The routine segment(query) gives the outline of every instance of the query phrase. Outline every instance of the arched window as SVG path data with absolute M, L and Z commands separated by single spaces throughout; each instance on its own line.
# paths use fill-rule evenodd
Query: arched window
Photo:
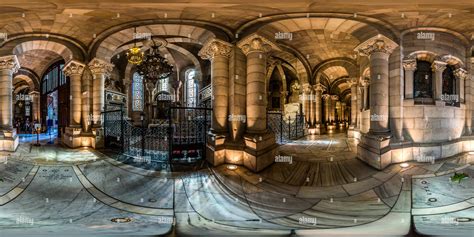
M 191 70 L 186 71 L 186 103 L 187 107 L 194 107 L 196 106 L 197 88 L 195 78 L 195 70 L 193 69 L 189 69 Z
M 414 73 L 414 98 L 432 98 L 433 93 L 432 92 L 432 74 L 431 63 L 430 63 L 426 61 L 417 61 L 417 69 Z
M 136 71 L 133 75 L 132 92 L 132 111 L 143 111 L 144 105 L 144 96 L 143 77 L 137 72 Z
M 457 93 L 456 82 L 456 78 L 454 74 L 454 67 L 451 65 L 447 65 L 445 70 L 443 71 L 442 76 L 442 97 L 444 101 L 445 101 L 447 105 L 456 105 L 459 100 Z

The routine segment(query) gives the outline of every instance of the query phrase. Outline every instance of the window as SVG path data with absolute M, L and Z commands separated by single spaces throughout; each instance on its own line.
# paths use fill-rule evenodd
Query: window
M 417 61 L 417 69 L 414 73 L 414 98 L 432 98 L 433 93 L 432 92 L 432 74 L 431 63 L 430 63 L 426 61 Z
M 63 85 L 67 83 L 67 78 L 64 74 L 62 70 L 64 66 L 64 62 L 59 62 L 57 63 L 52 65 L 46 72 L 43 76 L 42 81 L 41 87 L 41 91 L 43 95 L 48 94 L 58 89 L 58 87 Z
M 442 76 L 442 99 L 446 102 L 446 106 L 447 105 L 457 106 L 459 101 L 456 84 L 456 78 L 454 75 L 454 67 L 451 65 L 447 65 L 446 69 L 443 71 Z
M 186 72 L 186 103 L 188 107 L 195 107 L 196 105 L 197 87 L 196 88 L 195 77 L 195 70 L 191 69 Z
M 158 81 L 158 92 L 163 92 L 161 91 L 169 92 L 169 78 L 165 78 Z
M 143 85 L 143 77 L 138 74 L 138 72 L 133 73 L 132 93 L 132 110 L 135 111 L 143 111 L 144 103 L 144 95 L 143 90 L 144 92 Z

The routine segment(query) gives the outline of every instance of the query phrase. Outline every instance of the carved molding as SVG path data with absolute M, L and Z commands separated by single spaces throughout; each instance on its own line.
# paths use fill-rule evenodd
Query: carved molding
M 94 59 L 90 61 L 88 65 L 89 67 L 89 68 L 93 74 L 104 74 L 108 76 L 112 71 L 114 66 L 114 65 L 103 60 L 102 59 L 94 58 Z
M 447 63 L 442 61 L 439 61 L 435 60 L 431 66 L 431 69 L 432 67 L 433 71 L 436 71 L 441 72 L 445 70 L 446 68 Z
M 467 79 L 467 74 L 468 76 L 467 70 L 466 70 L 462 68 L 457 68 L 459 69 L 454 70 L 454 74 L 456 77 L 457 78 L 463 80 Z
M 66 76 L 77 75 L 82 75 L 82 74 L 84 71 L 86 65 L 78 61 L 74 60 L 70 60 L 63 68 L 63 71 Z
M 387 37 L 379 34 L 379 35 L 373 37 L 369 39 L 357 46 L 354 50 L 360 53 L 360 55 L 365 56 L 369 56 L 373 53 L 380 52 L 388 54 L 392 54 L 393 50 L 399 45 Z
M 316 85 L 313 85 L 313 89 L 316 91 L 318 91 L 322 92 L 326 89 L 325 88 L 321 83 L 317 83 Z
M 416 59 L 406 59 L 401 63 L 403 63 L 403 67 L 405 71 L 415 71 L 417 68 L 417 63 Z
M 14 73 L 18 72 L 20 65 L 18 59 L 16 55 L 10 55 L 6 56 L 0 57 L 0 70 L 11 70 L 13 74 Z
M 244 54 L 247 55 L 252 52 L 268 53 L 272 50 L 279 50 L 279 48 L 276 44 L 269 40 L 257 34 L 252 34 L 239 41 L 237 44 L 238 47 L 241 48 Z
M 215 56 L 229 57 L 233 47 L 230 43 L 217 39 L 211 39 L 207 41 L 199 52 L 198 54 L 202 59 L 207 60 L 212 60 Z
M 331 99 L 335 101 L 339 100 L 339 96 L 337 95 L 331 95 Z

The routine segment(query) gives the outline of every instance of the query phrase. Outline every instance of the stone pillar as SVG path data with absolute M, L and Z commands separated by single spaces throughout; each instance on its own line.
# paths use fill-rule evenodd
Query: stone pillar
M 368 79 L 363 79 L 362 82 L 362 87 L 363 93 L 362 91 L 363 96 L 362 101 L 362 111 L 367 110 L 369 106 L 368 103 L 368 99 L 369 95 L 368 92 L 368 88 L 370 84 L 370 80 Z
M 466 70 L 462 68 L 455 69 L 454 72 L 453 72 L 457 80 L 456 81 L 457 85 L 455 86 L 460 90 L 457 92 L 459 96 L 459 100 L 462 104 L 464 102 L 465 94 L 464 96 L 465 92 L 464 88 L 466 77 L 467 79 L 468 74 Z
M 391 152 L 388 148 L 391 135 L 389 125 L 389 56 L 398 45 L 390 39 L 382 35 L 377 35 L 364 42 L 355 48 L 355 50 L 368 57 L 370 65 L 370 128 L 368 134 L 362 134 L 357 147 L 357 157 L 372 166 L 380 170 L 383 169 L 392 163 Z
M 131 93 L 131 81 L 129 80 L 124 80 L 124 92 L 126 100 L 126 104 L 123 105 L 126 107 L 125 111 L 125 117 L 129 118 L 131 114 L 131 103 L 130 103 L 132 96 L 130 93 Z
M 303 108 L 306 123 L 310 123 L 311 119 L 311 85 L 307 83 L 306 82 L 303 86 L 303 94 L 302 98 Z
M 92 73 L 93 77 L 93 93 L 92 112 L 94 120 L 93 127 L 96 128 L 102 127 L 102 123 L 101 112 L 103 111 L 105 103 L 105 80 L 110 74 L 113 68 L 113 65 L 103 60 L 95 58 L 89 62 L 88 66 Z
M 91 71 L 85 70 L 82 77 L 82 131 L 85 133 L 90 133 L 90 129 L 93 122 L 91 116 L 91 93 L 92 95 L 91 86 L 91 82 L 92 80 L 90 72 Z
M 345 112 L 346 108 L 346 104 L 347 103 L 343 102 L 341 104 L 341 119 L 342 121 L 340 122 L 345 123 L 346 118 L 346 114 Z
M 275 142 L 275 136 L 272 132 L 267 130 L 266 112 L 267 104 L 267 90 L 265 78 L 266 78 L 266 63 L 267 53 L 274 49 L 279 50 L 276 44 L 265 38 L 257 34 L 252 34 L 241 40 L 237 45 L 247 57 L 247 84 L 246 88 L 247 124 L 247 132 L 244 136 L 245 144 L 245 151 L 243 163 L 249 169 L 257 172 L 272 164 L 275 160 L 277 144 Z
M 405 59 L 407 60 L 403 60 L 404 76 L 405 81 L 404 83 L 405 91 L 404 98 L 407 99 L 413 99 L 414 73 L 416 69 L 417 64 L 416 59 Z
M 357 82 L 354 78 L 350 83 L 351 91 L 351 116 L 350 127 L 353 128 L 356 126 L 357 111 L 358 99 L 357 86 Z
M 323 99 L 325 103 L 324 120 L 325 123 L 329 123 L 330 121 L 330 99 L 331 101 L 330 96 L 329 94 L 325 94 L 322 96 L 322 100 Z
M 313 88 L 315 93 L 314 104 L 315 110 L 314 114 L 315 120 L 315 124 L 321 124 L 322 122 L 322 113 L 321 109 L 322 105 L 322 93 L 324 90 L 323 86 L 319 83 L 313 86 Z
M 70 85 L 70 118 L 69 127 L 75 127 L 73 128 L 81 127 L 81 120 L 82 112 L 81 114 L 82 108 L 81 109 L 82 101 L 82 86 L 81 88 L 82 75 L 84 71 L 85 65 L 82 63 L 75 60 L 71 60 L 64 66 L 63 71 L 65 75 L 69 77 Z
M 29 93 L 29 94 L 32 106 L 32 121 L 36 121 L 39 122 L 41 117 L 40 116 L 40 93 L 37 91 L 33 91 Z
M 229 59 L 232 49 L 232 45 L 226 42 L 216 39 L 212 39 L 206 43 L 200 51 L 199 56 L 203 59 L 211 61 L 211 74 L 212 96 L 213 116 L 211 122 L 212 123 L 211 128 L 214 134 L 224 134 L 228 133 L 228 122 L 229 100 Z M 265 112 L 266 108 L 264 108 Z
M 332 124 L 333 124 L 337 123 L 336 118 L 336 105 L 339 98 L 337 95 L 331 95 L 331 99 L 330 112 L 330 120 Z
M 0 57 L 0 130 L 0 151 L 15 151 L 18 146 L 19 140 L 16 131 L 13 127 L 13 74 L 17 72 L 20 67 L 20 65 L 16 55 L 10 55 L 6 56 Z
M 369 133 L 381 135 L 390 136 L 389 122 L 388 118 L 389 112 L 389 57 L 396 45 L 394 42 L 388 39 L 384 39 L 380 37 L 365 45 L 364 45 L 358 49 L 362 54 L 369 57 L 370 69 L 370 87 L 371 85 L 370 94 L 370 110 L 371 116 Z
M 470 74 L 471 75 L 466 78 L 466 103 L 465 101 L 466 107 L 466 134 L 471 136 L 472 132 L 472 121 L 473 117 L 472 112 L 473 114 L 474 92 L 474 83 L 473 85 L 474 77 L 474 57 L 470 57 L 470 64 L 468 68 L 469 68 Z
M 434 79 L 435 85 L 435 99 L 437 100 L 441 100 L 442 90 L 442 76 L 443 72 L 446 68 L 447 63 L 446 62 L 438 61 L 434 61 L 432 65 L 432 68 L 434 73 L 435 81 Z

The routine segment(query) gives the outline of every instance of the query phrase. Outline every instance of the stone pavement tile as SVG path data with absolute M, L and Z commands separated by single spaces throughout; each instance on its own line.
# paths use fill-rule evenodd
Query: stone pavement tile
M 352 183 L 343 185 L 341 186 L 351 195 L 353 195 L 364 192 L 382 184 L 382 182 L 378 180 L 373 178 L 363 180 Z
M 332 197 L 343 197 L 348 196 L 347 192 L 343 189 L 341 185 L 336 185 L 338 186 L 322 187 L 314 187 L 302 186 L 299 190 L 297 194 L 297 197 L 302 198 L 315 198 L 328 199 Z

